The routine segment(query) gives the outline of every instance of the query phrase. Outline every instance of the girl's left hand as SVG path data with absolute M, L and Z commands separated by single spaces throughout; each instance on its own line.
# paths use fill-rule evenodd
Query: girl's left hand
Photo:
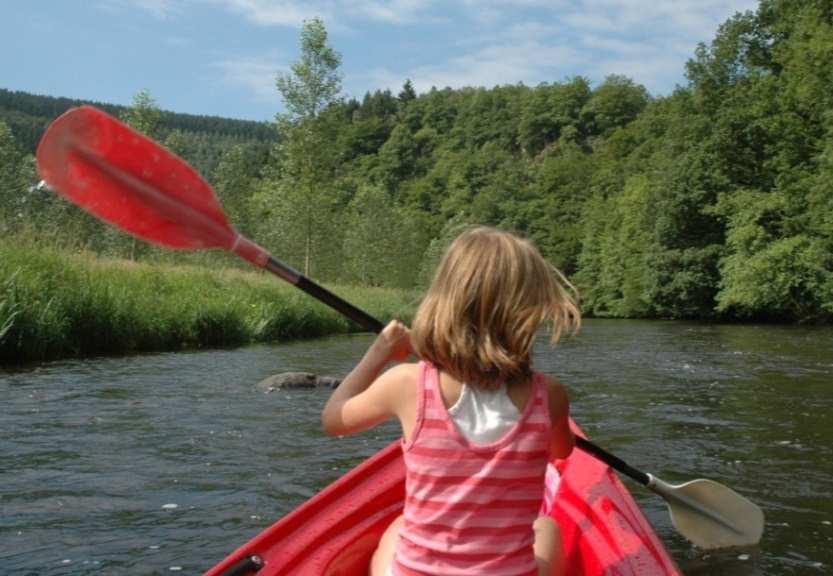
M 410 335 L 410 330 L 402 323 L 397 320 L 392 320 L 382 331 L 377 337 L 372 346 L 372 351 L 385 361 L 400 361 L 406 359 L 413 351 Z

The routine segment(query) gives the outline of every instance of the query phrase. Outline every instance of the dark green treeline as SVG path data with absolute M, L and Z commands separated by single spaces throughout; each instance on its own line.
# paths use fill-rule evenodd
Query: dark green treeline
M 424 282 L 445 242 L 464 223 L 485 223 L 513 229 L 530 237 L 580 287 L 585 311 L 598 316 L 768 320 L 773 321 L 829 321 L 833 316 L 833 0 L 763 0 L 757 11 L 737 15 L 723 23 L 711 44 L 700 46 L 686 66 L 687 83 L 665 97 L 653 97 L 628 78 L 613 75 L 595 87 L 582 77 L 542 85 L 433 90 L 417 95 L 408 82 L 398 94 L 382 91 L 366 95 L 363 100 L 336 100 L 310 120 L 319 137 L 315 201 L 294 195 L 288 167 L 293 153 L 282 138 L 266 150 L 247 141 L 225 147 L 223 156 L 206 173 L 239 228 L 318 280 L 408 288 Z M 24 190 L 36 179 L 25 141 L 16 143 L 9 128 L 0 123 L 0 217 L 10 232 L 22 226 L 51 233 L 57 242 L 72 239 L 100 252 L 128 255 L 128 243 L 44 192 Z M 188 143 L 167 143 L 190 160 Z M 146 246 L 134 258 L 160 257 Z
M 274 125 L 268 123 L 224 118 L 213 116 L 186 114 L 160 110 L 158 130 L 152 136 L 187 156 L 188 161 L 202 173 L 212 174 L 225 151 L 236 145 L 250 146 L 262 151 L 268 150 L 270 142 L 274 141 L 276 134 Z M 111 104 L 37 95 L 0 88 L 0 119 L 11 131 L 20 150 L 33 154 L 43 132 L 50 122 L 68 109 L 85 104 L 91 104 L 116 117 L 124 117 L 130 108 Z

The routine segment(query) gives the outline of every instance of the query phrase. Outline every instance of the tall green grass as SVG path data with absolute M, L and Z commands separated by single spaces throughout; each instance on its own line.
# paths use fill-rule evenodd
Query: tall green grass
M 227 268 L 217 270 L 203 267 L 136 263 L 128 261 L 103 259 L 90 254 L 40 246 L 30 242 L 3 238 L 0 242 L 0 364 L 7 365 L 69 357 L 240 345 L 255 342 L 278 341 L 347 332 L 356 328 L 338 314 L 303 293 L 265 273 Z M 411 318 L 416 295 L 390 289 L 328 286 L 334 292 L 384 321 L 392 317 Z

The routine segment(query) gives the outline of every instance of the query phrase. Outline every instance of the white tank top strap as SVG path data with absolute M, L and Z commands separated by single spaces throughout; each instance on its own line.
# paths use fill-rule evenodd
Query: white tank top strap
M 455 404 L 447 410 L 459 432 L 467 439 L 476 444 L 489 444 L 498 440 L 512 428 L 521 416 L 520 412 L 508 395 L 504 383 L 494 389 L 490 389 L 464 384 L 459 397 Z

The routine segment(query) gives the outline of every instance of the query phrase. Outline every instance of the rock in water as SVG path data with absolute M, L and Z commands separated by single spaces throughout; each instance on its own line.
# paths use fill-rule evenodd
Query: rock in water
M 322 387 L 326 387 L 332 389 L 336 388 L 341 382 L 341 379 L 329 376 L 318 376 L 317 379 L 317 385 Z
M 318 376 L 312 373 L 302 372 L 288 372 L 269 376 L 257 384 L 256 388 L 266 393 L 281 389 L 296 389 L 321 387 L 334 388 L 340 384 L 341 380 L 337 378 L 328 376 Z
M 316 384 L 316 375 L 311 373 L 303 372 L 288 372 L 270 376 L 258 383 L 257 388 L 265 392 L 269 392 L 273 390 L 287 388 L 314 388 Z

